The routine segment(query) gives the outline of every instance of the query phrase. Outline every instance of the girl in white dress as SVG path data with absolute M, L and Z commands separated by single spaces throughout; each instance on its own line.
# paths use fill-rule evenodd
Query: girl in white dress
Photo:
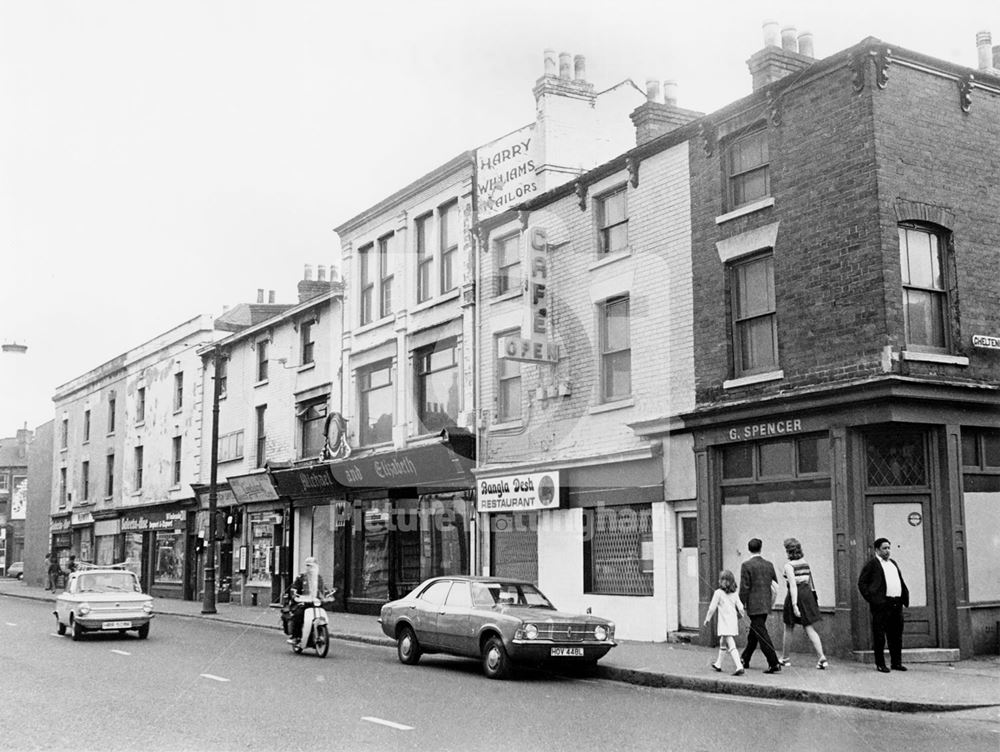
M 738 588 L 733 572 L 724 569 L 719 576 L 719 588 L 715 591 L 706 615 L 705 626 L 709 624 L 713 615 L 718 611 L 717 632 L 719 639 L 719 651 L 717 659 L 711 666 L 717 673 L 722 671 L 722 660 L 727 649 L 735 664 L 736 668 L 733 675 L 738 676 L 744 674 L 744 668 L 734 640 L 739 631 L 738 619 L 747 615 L 737 593 Z

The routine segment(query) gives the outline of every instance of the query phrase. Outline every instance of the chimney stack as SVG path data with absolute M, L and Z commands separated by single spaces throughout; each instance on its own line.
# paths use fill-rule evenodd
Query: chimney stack
M 258 288 L 257 293 L 257 304 L 264 304 L 264 288 Z
M 796 33 L 795 27 L 787 26 L 781 29 L 779 47 L 776 21 L 767 21 L 763 23 L 764 47 L 746 61 L 752 76 L 753 92 L 788 75 L 806 69 L 813 61 L 813 38 L 810 32 Z
M 313 281 L 312 274 L 313 265 L 305 264 L 303 279 L 298 283 L 297 287 L 299 302 L 301 303 L 328 292 L 331 290 L 331 282 L 326 280 L 326 267 L 323 265 L 317 265 L 317 279 Z
M 326 281 L 326 271 L 327 269 L 325 265 L 317 265 L 317 281 Z
M 662 97 L 660 80 L 647 78 L 646 85 L 647 101 L 634 110 L 630 115 L 636 130 L 636 144 L 641 145 L 659 136 L 674 130 L 702 116 L 702 113 L 684 109 L 677 106 L 677 83 L 672 80 L 663 80 Z
M 269 290 L 268 299 L 268 303 L 273 305 L 274 303 L 275 305 L 275 299 L 276 295 L 274 290 Z
M 308 264 L 304 264 L 304 274 L 303 279 L 307 281 L 312 281 L 312 265 Z
M 582 83 L 586 81 L 586 60 L 584 55 L 575 55 L 574 60 L 574 81 L 577 82 Z
M 982 71 L 997 73 L 1000 68 L 1000 45 L 993 47 L 992 42 L 991 31 L 984 31 L 977 32 L 976 38 L 978 57 L 978 69 Z

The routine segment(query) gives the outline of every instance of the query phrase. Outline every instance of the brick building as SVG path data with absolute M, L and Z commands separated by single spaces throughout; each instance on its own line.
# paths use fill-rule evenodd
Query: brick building
M 28 467 L 29 449 L 34 434 L 26 427 L 16 431 L 16 436 L 0 439 L 0 572 L 5 574 L 8 567 L 15 562 L 24 561 L 25 535 L 25 527 L 28 493 Z

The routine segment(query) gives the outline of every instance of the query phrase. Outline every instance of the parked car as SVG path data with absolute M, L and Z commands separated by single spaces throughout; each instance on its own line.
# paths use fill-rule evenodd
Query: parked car
M 94 567 L 83 565 L 80 569 L 69 574 L 65 591 L 58 596 L 54 613 L 57 621 L 57 631 L 61 635 L 70 630 L 73 639 L 78 640 L 88 631 L 110 632 L 116 631 L 122 634 L 129 630 L 136 630 L 140 639 L 147 639 L 153 614 L 153 598 L 143 593 L 137 575 L 124 567 Z
M 615 645 L 613 622 L 597 616 L 561 612 L 530 582 L 487 577 L 454 576 L 432 578 L 420 584 L 407 596 L 383 605 L 379 620 L 383 632 L 397 641 L 397 652 L 400 663 L 415 665 L 423 653 L 440 653 L 479 658 L 486 677 L 500 679 L 510 675 L 513 664 L 568 662 L 589 670 Z
M 13 562 L 7 570 L 5 574 L 9 577 L 15 578 L 19 580 L 23 579 L 23 562 L 17 561 L 19 562 Z

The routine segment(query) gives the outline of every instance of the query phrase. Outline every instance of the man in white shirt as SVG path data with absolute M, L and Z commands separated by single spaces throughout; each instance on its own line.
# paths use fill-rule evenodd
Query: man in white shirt
M 891 670 L 906 671 L 901 661 L 903 622 L 903 608 L 909 606 L 909 593 L 898 566 L 890 557 L 891 545 L 888 539 L 880 537 L 875 540 L 873 546 L 876 555 L 864 565 L 858 580 L 858 589 L 870 605 L 875 666 L 879 672 L 887 673 Z M 884 647 L 887 642 L 890 656 L 890 667 L 885 666 Z

